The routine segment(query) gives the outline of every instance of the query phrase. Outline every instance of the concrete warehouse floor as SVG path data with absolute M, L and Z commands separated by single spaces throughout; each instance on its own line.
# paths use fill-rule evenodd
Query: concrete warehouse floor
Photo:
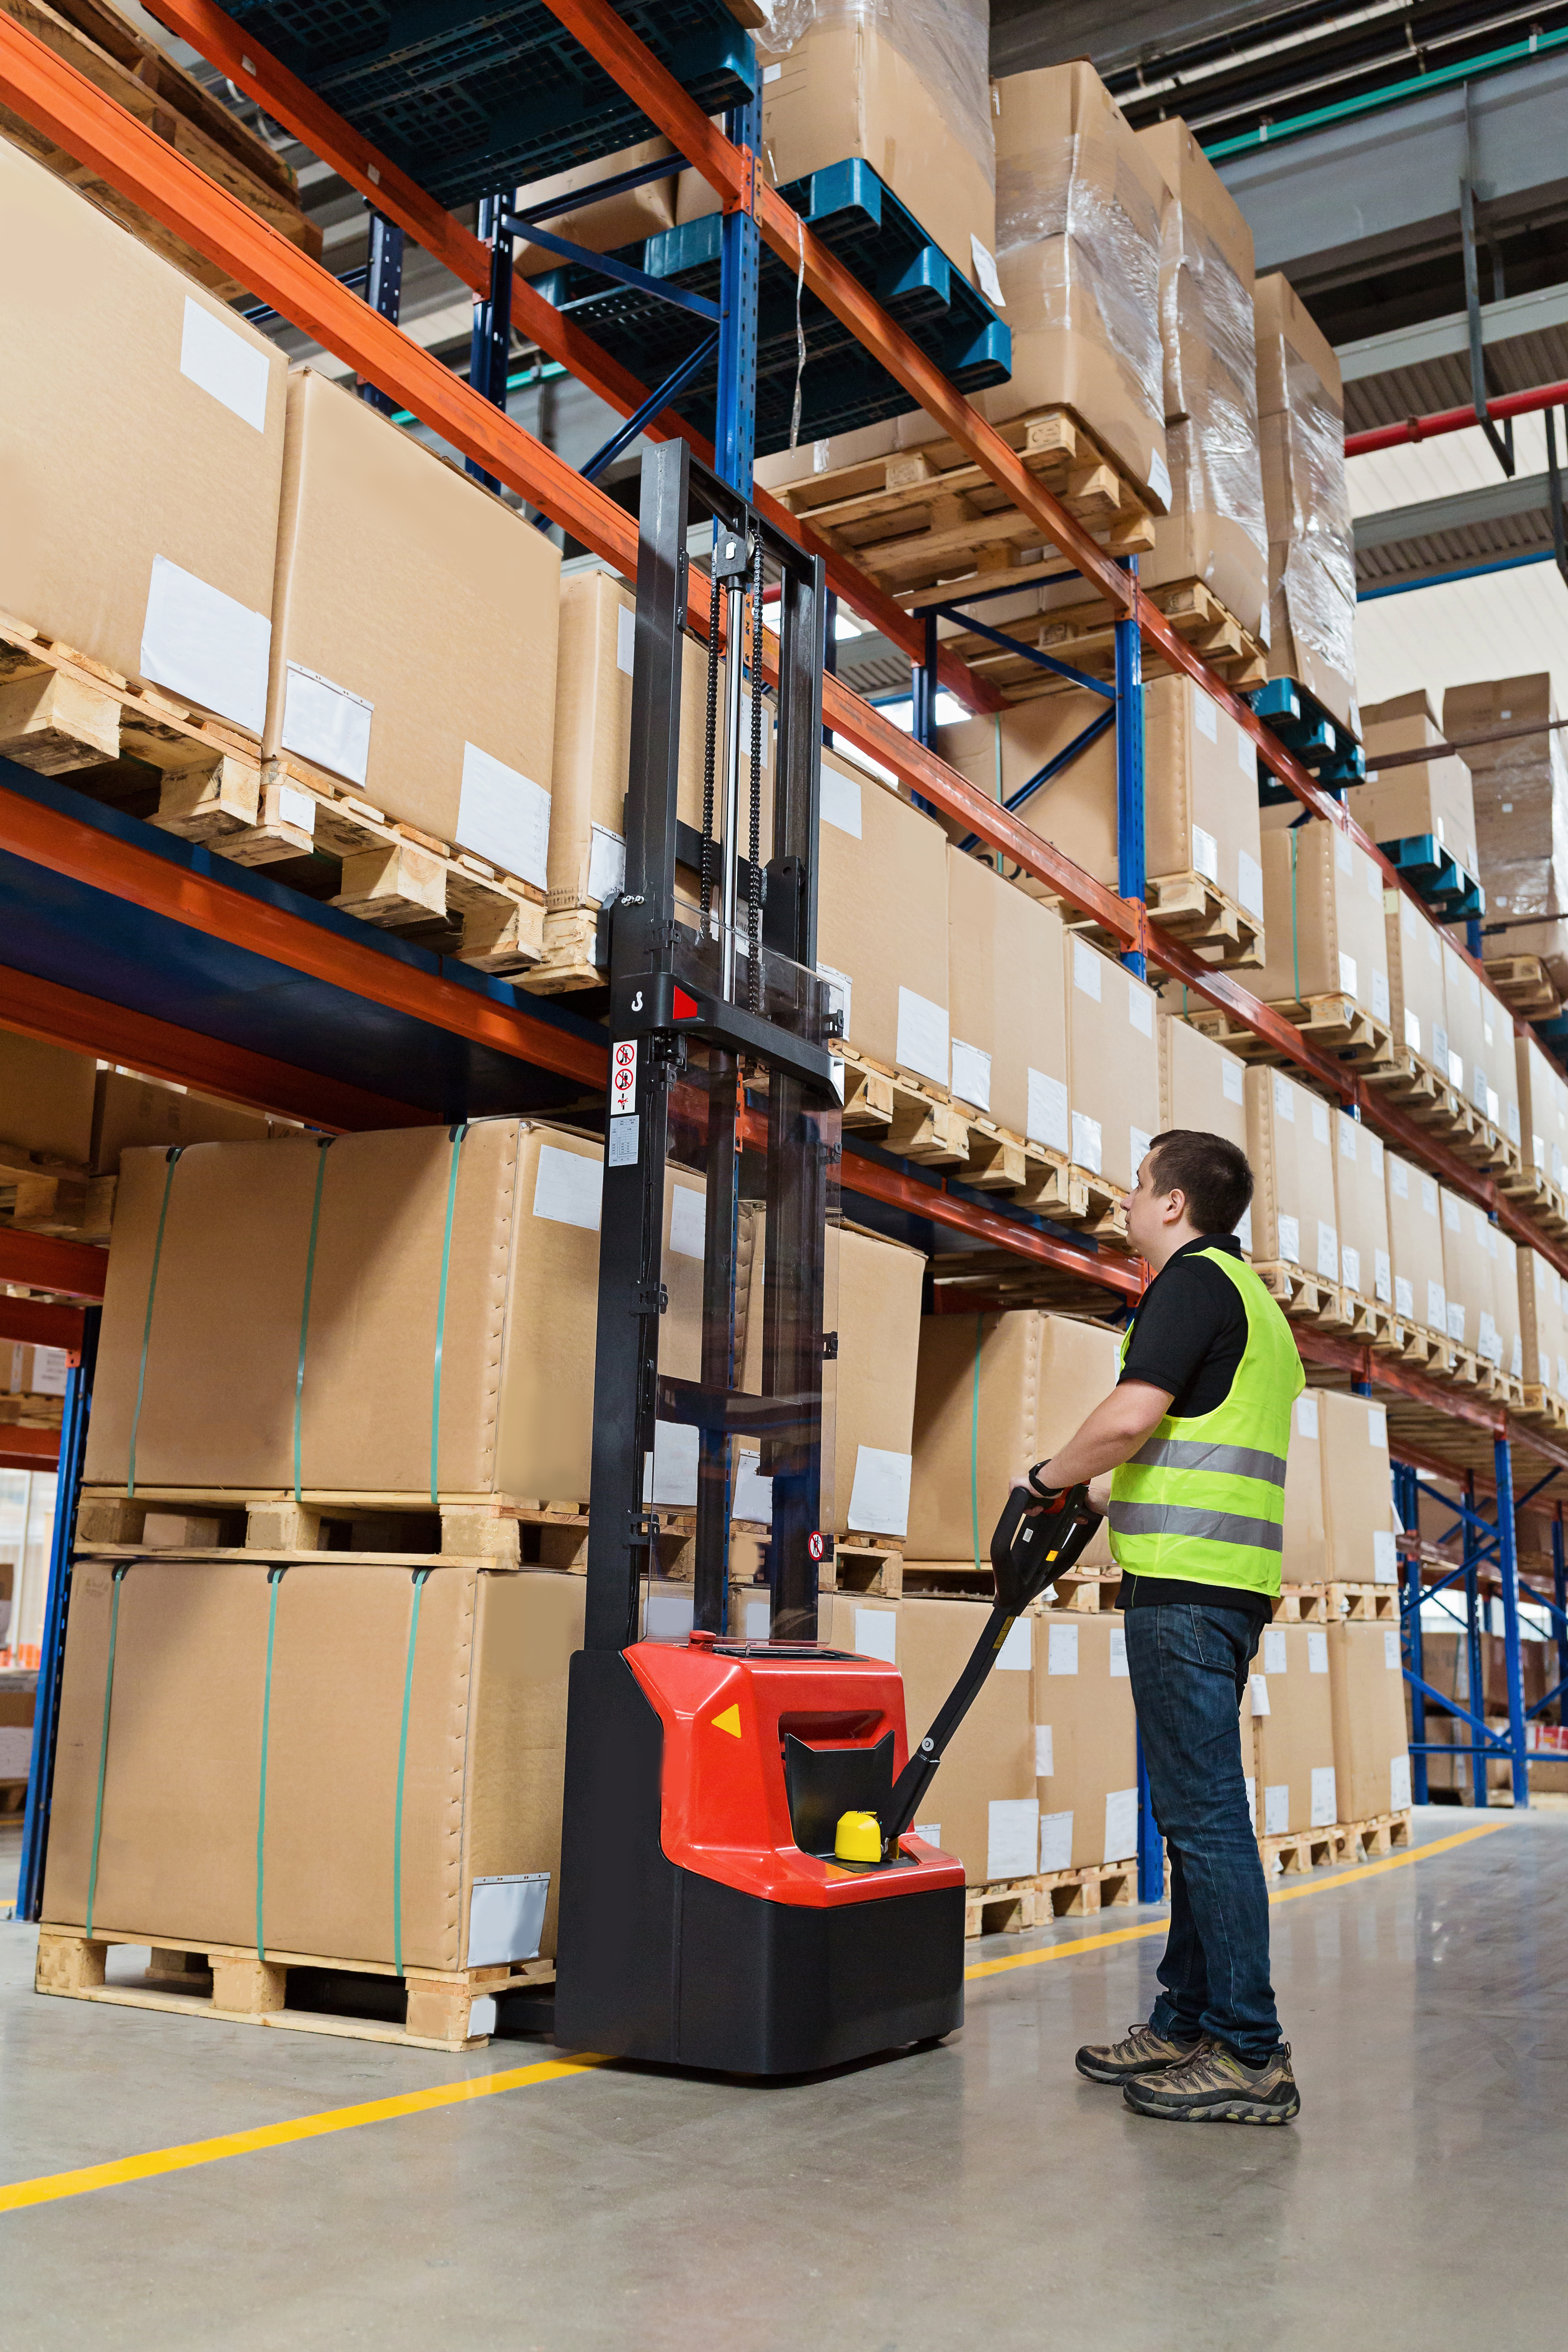
M 1425 1859 L 1287 1882 L 1275 1913 L 1275 1979 L 1304 2095 L 1300 2123 L 1272 2132 L 1146 2123 L 1071 2071 L 1073 2047 L 1146 2014 L 1161 1939 L 1158 1914 L 1123 1912 L 969 1948 L 973 1962 L 1030 1960 L 971 1982 L 967 2026 L 944 2048 L 783 2089 L 596 2069 L 8 2211 L 0 2186 L 0 2335 L 16 2347 L 184 2347 L 578 2352 L 794 2352 L 820 2346 L 890 2352 L 1142 2347 L 1428 2352 L 1439 2341 L 1561 2342 L 1561 2100 L 1568 2090 L 1568 1811 L 1489 1816 L 1437 1808 L 1415 1816 Z M 500 2042 L 464 2058 L 34 1997 L 31 1929 L 0 1922 L 0 2183 L 16 2182 L 536 2063 L 546 2046 Z

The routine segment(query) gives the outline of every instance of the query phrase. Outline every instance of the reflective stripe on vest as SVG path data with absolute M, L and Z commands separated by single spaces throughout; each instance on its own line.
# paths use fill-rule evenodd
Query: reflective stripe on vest
M 1281 1581 L 1286 1462 L 1294 1400 L 1306 1383 L 1290 1327 L 1260 1279 L 1244 1261 L 1221 1249 L 1195 1252 L 1221 1269 L 1236 1287 L 1247 1316 L 1247 1339 L 1226 1400 L 1207 1414 L 1163 1418 L 1138 1454 L 1113 1473 L 1110 1520 L 1111 1546 L 1119 1564 L 1130 1573 L 1234 1586 L 1271 1595 Z M 1131 1334 L 1121 1344 L 1124 1361 Z

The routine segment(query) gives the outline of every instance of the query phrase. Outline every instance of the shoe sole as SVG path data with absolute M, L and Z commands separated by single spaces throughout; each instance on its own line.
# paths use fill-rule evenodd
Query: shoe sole
M 1154 2119 L 1205 2122 L 1217 2120 L 1268 2126 L 1280 2125 L 1294 2119 L 1300 2114 L 1300 2103 L 1298 2097 L 1288 2106 L 1268 2106 L 1259 2102 L 1242 2100 L 1184 2105 L 1153 2105 L 1127 2101 L 1131 2112 Z

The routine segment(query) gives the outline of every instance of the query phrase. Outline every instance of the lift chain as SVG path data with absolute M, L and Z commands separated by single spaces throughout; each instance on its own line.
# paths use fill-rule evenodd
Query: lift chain
M 713 884 L 713 839 L 721 598 L 715 575 L 710 593 L 706 695 L 701 829 L 700 900 L 703 937 L 707 936 L 710 928 Z

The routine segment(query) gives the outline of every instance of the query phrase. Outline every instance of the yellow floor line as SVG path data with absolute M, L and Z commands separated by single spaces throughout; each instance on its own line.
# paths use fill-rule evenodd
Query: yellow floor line
M 323 2112 L 263 2126 L 0 2187 L 0 2213 L 149 2179 L 237 2156 L 518 2090 L 586 2073 L 605 2062 L 593 2053 L 580 2055 L 479 2075 L 415 2092 Z
M 1272 1905 L 1338 1889 L 1468 1843 L 1504 1825 L 1494 1821 L 1352 1868 L 1322 1873 L 1301 1884 L 1270 1893 Z M 1155 1936 L 1165 1936 L 1168 1922 L 1163 1918 L 1100 1935 L 1068 1940 L 973 1964 L 965 1969 L 965 1980 L 974 1981 L 998 1974 Z

